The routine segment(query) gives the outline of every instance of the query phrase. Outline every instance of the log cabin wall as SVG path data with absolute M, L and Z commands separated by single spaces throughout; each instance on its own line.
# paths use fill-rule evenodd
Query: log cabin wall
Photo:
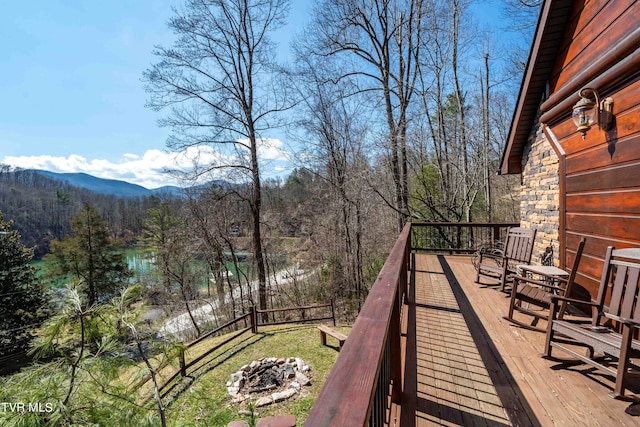
M 549 96 L 541 106 L 542 114 L 540 120 L 545 128 L 545 134 L 555 143 L 559 154 L 560 224 L 561 265 L 572 266 L 574 250 L 581 236 L 587 236 L 587 242 L 577 282 L 594 297 L 602 267 L 606 246 L 613 245 L 617 248 L 640 246 L 640 4 L 636 1 L 618 1 L 592 0 L 574 2 L 568 24 L 548 82 Z M 613 97 L 614 126 L 609 132 L 604 132 L 596 124 L 588 132 L 584 140 L 571 119 L 571 108 L 579 98 L 576 92 L 585 86 L 597 90 L 601 98 Z

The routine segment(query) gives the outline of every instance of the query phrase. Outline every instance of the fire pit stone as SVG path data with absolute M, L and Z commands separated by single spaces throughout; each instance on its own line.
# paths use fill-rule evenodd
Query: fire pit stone
M 304 374 L 310 372 L 310 367 L 300 358 L 285 358 L 265 357 L 251 362 L 250 364 L 244 365 L 236 372 L 232 374 L 226 384 L 228 393 L 235 402 L 241 402 L 253 396 L 257 397 L 256 408 L 285 400 L 293 396 L 305 386 L 310 386 L 311 382 L 308 376 Z

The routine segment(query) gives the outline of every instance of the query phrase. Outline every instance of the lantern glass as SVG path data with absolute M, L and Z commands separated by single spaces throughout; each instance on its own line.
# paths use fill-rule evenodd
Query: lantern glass
M 597 110 L 594 102 L 586 98 L 581 98 L 575 105 L 573 108 L 573 112 L 572 117 L 578 131 L 586 132 L 596 122 L 596 118 Z

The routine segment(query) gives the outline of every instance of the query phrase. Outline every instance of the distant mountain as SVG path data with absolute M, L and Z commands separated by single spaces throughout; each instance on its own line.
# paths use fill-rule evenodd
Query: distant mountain
M 124 181 L 98 178 L 85 173 L 58 173 L 41 170 L 33 170 L 38 174 L 53 179 L 67 182 L 72 186 L 89 190 L 96 193 L 112 195 L 129 198 L 151 196 L 157 194 L 168 194 L 179 197 L 184 194 L 182 189 L 176 186 L 166 186 L 156 189 L 151 190 L 136 184 L 132 184 Z
M 149 190 L 152 194 L 157 195 L 169 195 L 175 197 L 185 197 L 186 193 L 185 189 L 175 186 L 165 186 Z

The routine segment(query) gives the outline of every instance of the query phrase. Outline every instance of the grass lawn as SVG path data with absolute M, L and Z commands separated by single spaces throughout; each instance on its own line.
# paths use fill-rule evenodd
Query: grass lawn
M 214 352 L 188 371 L 188 376 L 178 380 L 164 391 L 169 425 L 176 426 L 225 426 L 231 421 L 238 419 L 248 420 L 248 415 L 241 415 L 240 411 L 250 410 L 248 402 L 238 404 L 233 402 L 227 393 L 226 384 L 232 374 L 242 366 L 263 357 L 300 357 L 312 368 L 308 374 L 312 383 L 310 387 L 305 387 L 298 393 L 286 401 L 255 409 L 256 417 L 290 414 L 296 415 L 299 426 L 303 424 L 329 373 L 338 355 L 338 344 L 333 338 L 328 337 L 328 346 L 321 345 L 318 331 L 316 325 L 283 325 L 285 326 L 262 327 L 258 334 L 247 333 Z M 193 359 L 225 338 L 217 337 L 202 342 L 190 349 L 187 355 L 187 362 Z M 348 334 L 350 327 L 336 327 L 335 329 Z M 177 368 L 167 367 L 172 370 Z

